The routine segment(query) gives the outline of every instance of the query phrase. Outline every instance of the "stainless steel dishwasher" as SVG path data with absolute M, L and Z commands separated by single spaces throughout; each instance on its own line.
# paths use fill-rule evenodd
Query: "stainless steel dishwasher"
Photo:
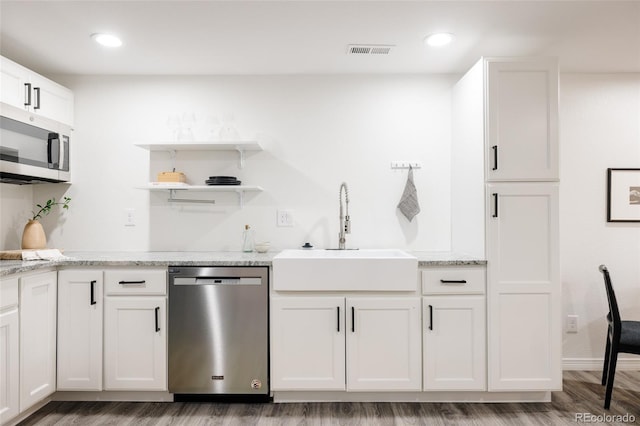
M 268 267 L 195 267 L 169 266 L 168 386 L 176 401 L 212 399 L 236 399 L 269 400 L 268 364 Z

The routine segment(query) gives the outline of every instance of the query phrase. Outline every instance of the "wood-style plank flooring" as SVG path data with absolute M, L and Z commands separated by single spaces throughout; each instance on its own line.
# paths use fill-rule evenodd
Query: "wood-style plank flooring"
M 482 404 L 460 403 L 298 403 L 276 404 L 178 403 L 88 402 L 51 402 L 19 425 L 79 425 L 83 426 L 102 425 L 328 425 L 507 425 L 575 425 L 581 423 L 576 417 L 576 413 L 587 413 L 594 416 L 608 415 L 635 416 L 635 422 L 605 422 L 589 424 L 640 425 L 640 372 L 620 371 L 616 373 L 616 381 L 610 411 L 603 410 L 604 387 L 600 385 L 600 372 L 566 371 L 564 375 L 563 391 L 552 393 L 552 403 L 504 403 Z

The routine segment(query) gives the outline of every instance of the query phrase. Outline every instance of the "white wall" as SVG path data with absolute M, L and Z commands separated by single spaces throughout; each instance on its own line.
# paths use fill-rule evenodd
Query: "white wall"
M 597 268 L 601 264 L 607 264 L 624 318 L 640 320 L 640 223 L 606 223 L 606 178 L 607 168 L 640 168 L 640 74 L 562 74 L 561 78 L 560 95 L 561 157 L 561 209 L 560 213 L 563 298 L 563 313 L 579 315 L 579 332 L 575 334 L 564 334 L 563 357 L 577 366 L 591 364 L 601 368 L 599 359 L 603 358 L 608 307 L 602 277 Z
M 33 208 L 33 186 L 29 185 L 17 185 L 0 183 L 0 250 L 20 249 L 23 228 L 32 215 L 31 212 Z
M 346 239 L 349 247 L 394 247 L 425 250 L 448 250 L 450 242 L 449 148 L 450 144 L 450 90 L 454 77 L 401 75 L 397 76 L 296 76 L 98 77 L 92 76 L 57 78 L 75 92 L 76 119 L 72 156 L 72 185 L 66 194 L 73 199 L 63 227 L 44 221 L 51 245 L 77 250 L 239 250 L 244 223 L 252 225 L 258 240 L 270 240 L 274 249 L 297 247 L 307 241 L 319 247 L 337 246 L 338 220 L 338 189 L 343 180 L 349 185 L 352 234 Z M 168 153 L 151 153 L 133 145 L 169 139 L 171 133 L 166 121 L 170 114 L 194 112 L 199 119 L 196 129 L 198 140 L 212 128 L 207 117 L 233 113 L 242 137 L 259 139 L 265 151 L 248 155 L 245 169 L 239 170 L 235 152 L 178 153 L 177 166 L 193 184 L 201 184 L 209 175 L 234 175 L 247 184 L 262 185 L 264 192 L 247 196 L 244 209 L 239 209 L 236 195 L 186 194 L 215 198 L 216 206 L 172 205 L 166 202 L 167 193 L 152 193 L 134 188 L 154 178 L 156 173 L 171 167 Z M 410 223 L 395 209 L 404 188 L 407 172 L 390 170 L 392 160 L 421 161 L 424 167 L 414 173 L 423 211 Z M 296 221 L 293 228 L 275 227 L 277 208 L 292 209 Z M 135 208 L 137 226 L 124 227 L 124 208 Z M 37 199 L 47 197 L 46 188 L 36 188 Z

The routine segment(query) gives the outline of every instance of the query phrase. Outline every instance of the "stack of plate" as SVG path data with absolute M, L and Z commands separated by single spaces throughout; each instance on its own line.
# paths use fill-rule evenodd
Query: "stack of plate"
M 204 182 L 208 185 L 240 185 L 241 183 L 236 177 L 228 176 L 212 176 Z

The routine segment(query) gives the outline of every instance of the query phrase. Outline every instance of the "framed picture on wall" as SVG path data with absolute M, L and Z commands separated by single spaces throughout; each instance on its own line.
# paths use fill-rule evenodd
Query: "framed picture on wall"
M 622 168 L 609 168 L 607 180 L 608 184 L 607 195 L 607 222 L 640 222 L 640 169 Z

